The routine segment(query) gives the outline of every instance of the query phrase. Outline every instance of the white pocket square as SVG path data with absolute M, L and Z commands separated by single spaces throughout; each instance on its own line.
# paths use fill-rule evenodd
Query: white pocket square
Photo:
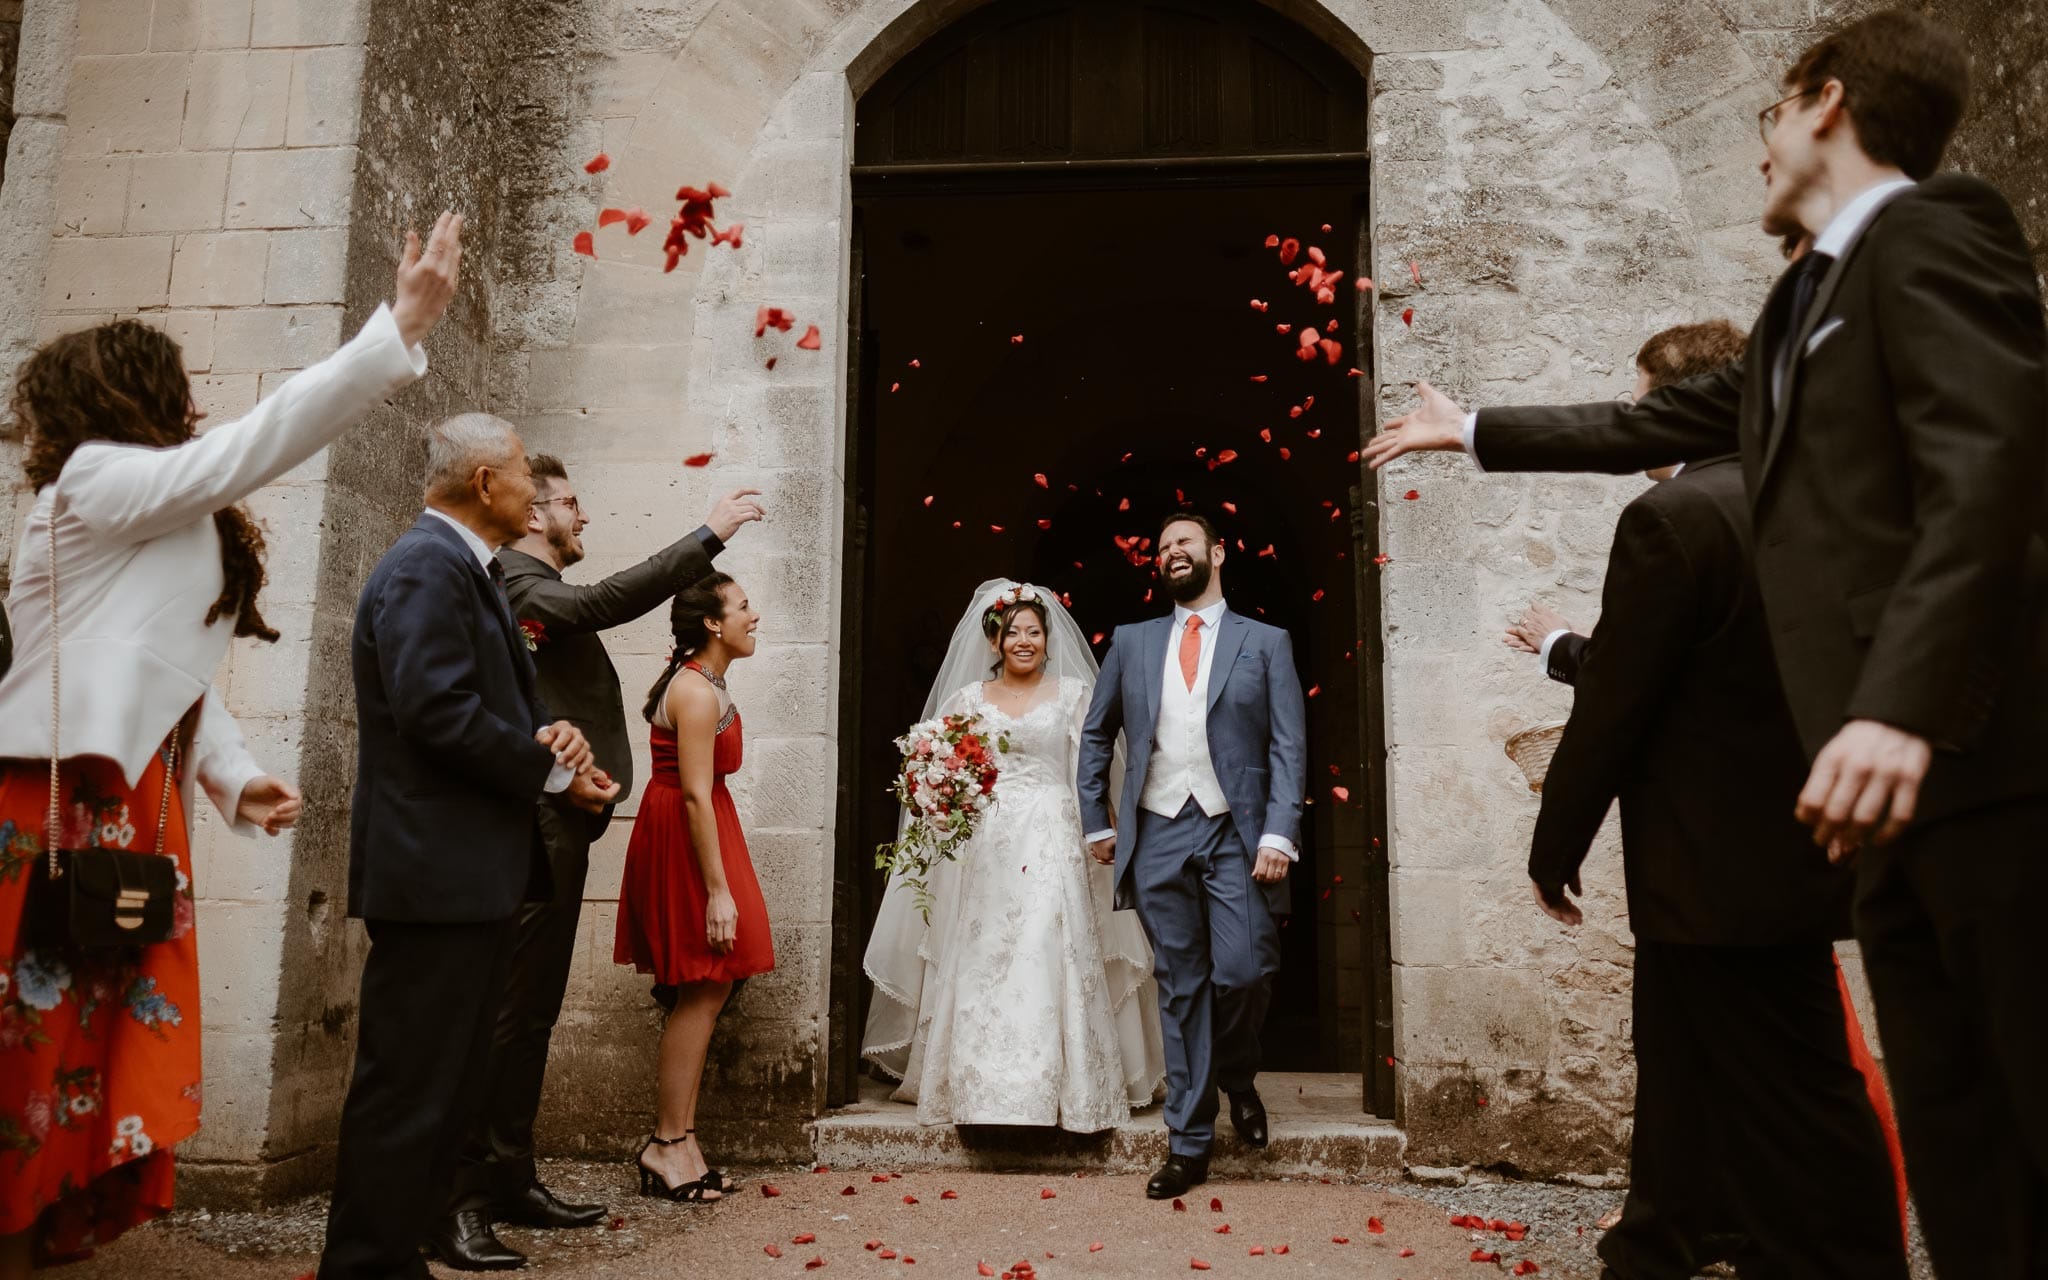
M 1811 355 L 1827 339 L 1844 326 L 1845 320 L 1839 316 L 1828 320 L 1810 334 L 1804 348 L 1804 354 Z

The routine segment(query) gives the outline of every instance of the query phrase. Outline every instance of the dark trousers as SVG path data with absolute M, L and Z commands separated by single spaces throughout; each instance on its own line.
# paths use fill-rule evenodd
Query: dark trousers
M 1200 1156 L 1210 1151 L 1219 1104 L 1215 1088 L 1238 1092 L 1252 1088 L 1260 1060 L 1260 1035 L 1269 1001 L 1271 976 L 1279 967 L 1278 929 L 1261 888 L 1251 879 L 1252 861 L 1228 815 L 1209 818 L 1191 798 L 1175 819 L 1141 811 L 1130 873 L 1138 912 L 1154 952 L 1167 1080 L 1164 1114 L 1173 1154 Z
M 526 904 L 516 918 L 508 975 L 496 1018 L 482 1112 L 463 1149 L 453 1188 L 450 1212 L 468 1207 L 486 1210 L 518 1194 L 536 1181 L 533 1131 L 540 1103 L 551 1035 L 562 1008 L 574 952 L 591 842 L 591 819 L 580 812 L 543 804 L 538 809 L 541 838 L 552 871 L 553 898 Z
M 1637 1084 L 1630 1187 L 1620 1223 L 1601 1240 L 1597 1250 L 1612 1274 L 1624 1280 L 1687 1280 L 1719 1252 L 1714 1243 L 1739 1234 L 1738 1270 L 1745 1280 L 1905 1280 L 1907 1274 L 1889 1154 L 1862 1078 L 1851 1058 L 1831 944 L 1744 948 L 1637 942 L 1633 998 Z
M 2042 912 L 2048 904 L 2048 800 L 2034 797 L 1916 827 L 1889 846 L 1864 850 L 1860 857 L 1856 926 L 1877 1011 L 1912 1192 L 1936 1269 L 1943 1280 L 2007 1280 L 2048 1277 L 2048 993 L 2048 963 L 2041 950 Z
M 366 922 L 372 945 L 362 973 L 354 1072 L 342 1113 L 335 1188 L 318 1280 L 386 1280 L 427 1274 L 417 1254 L 446 1205 L 459 1151 L 482 1100 L 491 1038 L 511 948 L 512 920 L 474 924 Z

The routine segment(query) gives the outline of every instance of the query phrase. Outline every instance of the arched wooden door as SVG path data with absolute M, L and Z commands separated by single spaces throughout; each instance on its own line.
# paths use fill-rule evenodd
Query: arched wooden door
M 1367 75 L 1302 29 L 1250 0 L 997 0 L 933 37 L 883 75 L 857 106 L 840 799 L 830 1099 L 854 1097 L 868 996 L 860 961 L 882 889 L 872 851 L 894 835 L 891 738 L 916 716 L 970 588 L 990 576 L 1026 578 L 1065 593 L 1089 634 L 1164 611 L 1148 568 L 1115 541 L 1152 535 L 1162 514 L 1186 503 L 1219 520 L 1232 549 L 1225 576 L 1232 608 L 1290 629 L 1310 697 L 1312 798 L 1266 1053 L 1269 1069 L 1360 1072 L 1368 1111 L 1393 1114 L 1376 583 L 1369 574 L 1376 532 L 1355 454 L 1372 400 L 1370 309 L 1346 283 L 1330 304 L 1291 284 L 1266 236 L 1298 237 L 1353 273 L 1369 260 Z M 1342 343 L 1342 363 L 1297 361 L 1290 320 Z

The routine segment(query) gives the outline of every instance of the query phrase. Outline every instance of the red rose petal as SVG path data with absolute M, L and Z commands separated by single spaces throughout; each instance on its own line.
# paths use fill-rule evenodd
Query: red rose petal
M 1403 309 L 1402 318 L 1404 325 L 1412 327 L 1413 307 Z
M 1253 309 L 1263 313 L 1269 310 L 1269 303 L 1256 298 L 1250 299 L 1250 305 Z
M 857 1194 L 856 1188 L 850 1185 L 842 1189 L 841 1196 L 852 1196 Z
M 1184 1201 L 1175 1197 L 1172 1201 L 1172 1209 L 1176 1212 L 1186 1212 L 1186 1207 Z
M 1051 1188 L 1042 1188 L 1040 1195 L 1041 1200 L 1048 1200 L 1056 1197 L 1056 1193 Z
M 1269 234 L 1264 241 L 1264 247 L 1272 248 L 1278 246 L 1280 242 L 1280 237 L 1276 234 Z
M 1383 566 L 1390 562 L 1391 557 L 1384 553 L 1373 556 L 1373 564 Z M 1487 1104 L 1481 1099 L 1479 1105 L 1483 1106 Z
M 825 1260 L 820 1256 L 815 1256 L 804 1264 L 806 1270 L 811 1271 L 824 1268 L 827 1264 Z
M 599 211 L 597 222 L 598 227 L 602 228 L 614 223 L 626 221 L 627 215 L 625 211 L 617 208 L 606 208 Z
M 1233 515 L 1237 514 L 1238 509 L 1236 503 L 1226 501 L 1221 504 L 1221 508 L 1227 513 Z
M 995 1268 L 984 1262 L 977 1263 L 977 1272 L 980 1277 L 994 1277 L 996 1274 Z
M 921 1202 L 915 1196 L 906 1194 L 903 1198 L 903 1203 L 907 1205 L 916 1205 Z
M 1282 265 L 1291 265 L 1301 250 L 1299 241 L 1290 237 L 1282 241 L 1278 247 L 1279 259 Z
M 629 235 L 636 235 L 652 223 L 652 218 L 642 207 L 637 206 L 625 211 L 625 221 Z
M 1278 450 L 1280 458 L 1284 461 L 1291 459 L 1291 452 L 1287 447 L 1282 447 Z
M 879 1250 L 882 1246 L 883 1242 L 877 1238 L 866 1242 L 864 1246 L 866 1250 L 871 1252 Z
M 1422 282 L 1419 265 L 1416 261 L 1412 260 L 1408 263 L 1415 286 L 1420 286 Z
M 783 1256 L 783 1252 L 778 1245 L 771 1243 L 764 1246 L 764 1253 L 773 1258 L 779 1258 Z
M 1041 530 L 1050 530 L 1052 523 L 1050 519 L 1040 519 L 1036 522 Z
M 577 232 L 572 241 L 572 249 L 576 253 L 595 258 L 594 237 L 592 233 L 586 230 Z
M 1198 1258 L 1190 1258 L 1190 1270 L 1207 1271 L 1212 1269 L 1210 1263 Z
M 782 1194 L 779 1188 L 771 1184 L 763 1183 L 760 1187 L 761 1194 L 765 1198 L 773 1198 L 778 1197 Z
M 811 324 L 796 344 L 799 349 L 815 351 L 820 349 L 822 345 L 819 328 L 816 324 Z
M 1225 1222 L 1214 1229 L 1214 1233 L 1219 1234 L 1231 1234 L 1231 1225 Z
M 1035 473 L 1033 477 L 1035 483 L 1042 489 L 1049 489 L 1049 483 L 1046 476 L 1041 473 Z
M 1385 1229 L 1381 1220 L 1376 1217 L 1368 1217 L 1367 1231 L 1371 1234 L 1385 1234 Z M 1333 791 L 1340 802 L 1348 799 L 1348 791 L 1340 787 L 1334 787 Z
M 583 166 L 586 173 L 595 174 L 605 171 L 610 165 L 610 157 L 605 153 L 601 151 Z
M 1335 367 L 1341 359 L 1343 348 L 1341 343 L 1335 340 L 1325 338 L 1318 345 L 1324 356 L 1328 366 Z
M 959 1197 L 957 1192 L 952 1190 L 943 1190 L 939 1199 L 944 1200 L 957 1200 Z
M 1093 1242 L 1088 1247 L 1088 1252 L 1100 1252 L 1105 1248 L 1102 1242 Z
M 797 1236 L 793 1237 L 791 1243 L 795 1245 L 803 1245 L 815 1243 L 816 1239 L 815 1233 L 804 1233 Z
M 1398 1257 L 1405 1258 L 1414 1256 L 1415 1252 L 1412 1248 L 1404 1247 L 1397 1254 Z
M 775 368 L 779 358 L 770 356 L 764 363 L 764 368 L 771 371 Z
M 1305 696 L 1311 698 L 1319 696 L 1320 690 L 1320 684 L 1310 686 Z
M 1255 383 L 1263 383 L 1268 381 L 1268 375 L 1253 375 L 1250 380 Z
M 817 1174 L 827 1174 L 831 1172 L 830 1166 L 822 1164 L 814 1166 L 813 1172 Z
M 1360 276 L 1355 281 L 1355 288 L 1360 292 L 1369 291 L 1375 287 L 1373 279 L 1368 276 Z
M 1536 1274 L 1541 1270 L 1532 1260 L 1524 1259 L 1516 1264 L 1511 1273 L 1516 1277 Z
M 713 459 L 715 455 L 711 453 L 703 453 L 685 457 L 683 465 L 687 467 L 696 468 L 708 466 Z
M 1272 1252 L 1277 1255 L 1285 1255 L 1290 1252 L 1291 1246 L 1285 1244 L 1272 1248 Z
M 1491 1252 L 1475 1247 L 1468 1260 L 1475 1263 L 1493 1263 L 1497 1264 L 1500 1260 L 1500 1255 L 1496 1252 Z
M 1349 1238 L 1344 1236 L 1332 1236 L 1332 1243 L 1339 1245 L 1348 1245 L 1350 1242 Z
M 892 395 L 900 389 L 900 382 L 892 382 L 889 390 Z
M 1287 323 L 1276 323 L 1275 328 L 1276 332 L 1283 335 L 1290 333 L 1292 329 L 1292 325 Z
M 899 1256 L 895 1250 L 884 1248 L 877 1253 L 877 1258 L 885 1260 L 893 1260 Z
M 1012 345 L 1021 345 L 1024 341 L 1024 334 L 1013 334 L 1010 340 Z

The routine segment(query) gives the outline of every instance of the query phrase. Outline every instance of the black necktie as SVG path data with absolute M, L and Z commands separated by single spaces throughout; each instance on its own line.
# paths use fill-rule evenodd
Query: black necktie
M 512 616 L 512 608 L 505 582 L 504 571 L 499 561 L 494 556 L 486 563 L 486 572 L 493 586 L 497 598 L 505 617 L 509 620 Z
M 1794 358 L 1798 350 L 1802 332 L 1820 280 L 1833 261 L 1832 256 L 1810 251 L 1799 263 L 1794 281 L 1791 308 L 1776 364 L 1775 393 L 1782 395 L 1789 378 Z

